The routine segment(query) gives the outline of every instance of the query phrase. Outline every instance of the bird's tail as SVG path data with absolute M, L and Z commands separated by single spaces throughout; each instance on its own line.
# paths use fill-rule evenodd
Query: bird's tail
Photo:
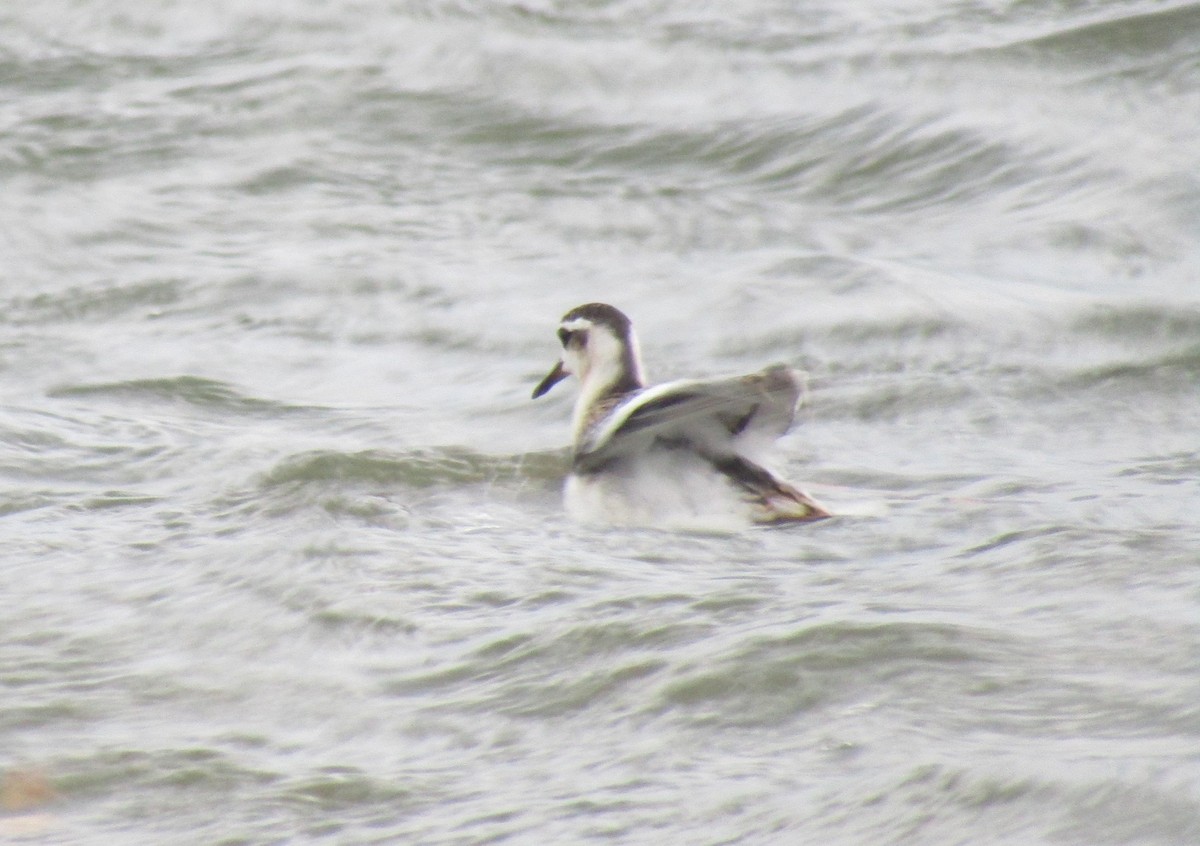
M 770 471 L 742 456 L 731 455 L 710 459 L 715 467 L 743 492 L 754 506 L 754 522 L 764 524 L 813 521 L 833 516 L 829 511 L 803 492 L 774 476 Z

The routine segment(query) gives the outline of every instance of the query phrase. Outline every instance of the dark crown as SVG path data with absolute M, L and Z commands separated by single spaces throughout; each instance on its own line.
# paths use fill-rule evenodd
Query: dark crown
M 608 326 L 620 338 L 628 338 L 633 324 L 624 313 L 610 305 L 602 303 L 589 303 L 573 308 L 563 316 L 562 323 L 578 319 L 585 319 L 595 324 Z

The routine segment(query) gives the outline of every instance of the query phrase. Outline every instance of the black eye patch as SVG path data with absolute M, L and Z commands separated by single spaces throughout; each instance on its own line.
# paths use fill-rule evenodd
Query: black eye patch
M 564 328 L 560 328 L 557 333 L 563 347 L 574 346 L 583 346 L 586 341 L 586 332 L 582 330 L 568 330 Z

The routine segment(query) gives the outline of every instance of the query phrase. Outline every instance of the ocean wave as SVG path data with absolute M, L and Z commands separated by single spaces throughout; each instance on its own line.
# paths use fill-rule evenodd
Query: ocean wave
M 692 718 L 732 725 L 773 724 L 797 714 L 862 695 L 873 685 L 907 674 L 929 677 L 922 667 L 951 665 L 960 667 L 985 661 L 995 637 L 988 636 L 986 649 L 979 633 L 952 626 L 914 623 L 860 625 L 849 622 L 817 624 L 789 634 L 746 641 L 702 667 L 677 667 L 662 689 L 661 707 L 690 714 Z
M 53 389 L 47 394 L 54 398 L 112 399 L 180 402 L 203 408 L 231 412 L 263 414 L 277 414 L 307 410 L 301 407 L 245 395 L 226 383 L 211 379 L 193 376 L 177 376 L 160 378 L 128 380 L 110 383 L 67 385 Z
M 110 284 L 101 283 L 85 287 L 73 287 L 59 291 L 9 297 L 0 310 L 0 322 L 18 326 L 88 322 L 102 323 L 120 317 L 153 317 L 186 299 L 187 283 L 180 279 L 158 279 L 141 282 Z
M 1161 67 L 1176 59 L 1176 50 L 1195 57 L 1200 36 L 1200 3 L 1185 3 L 1146 11 L 1113 9 L 1091 14 L 1081 20 L 1067 20 L 1053 25 L 1053 31 L 1026 37 L 1006 48 L 1022 55 L 1040 54 L 1041 59 L 1102 64 L 1122 62 L 1127 56 L 1151 56 Z
M 460 486 L 486 483 L 527 481 L 542 482 L 560 478 L 566 471 L 566 459 L 562 452 L 538 452 L 512 456 L 491 456 L 460 447 L 447 447 L 398 452 L 367 450 L 353 452 L 317 451 L 287 457 L 264 475 L 261 485 L 271 488 L 299 483 L 324 483 L 379 484 L 419 488 Z

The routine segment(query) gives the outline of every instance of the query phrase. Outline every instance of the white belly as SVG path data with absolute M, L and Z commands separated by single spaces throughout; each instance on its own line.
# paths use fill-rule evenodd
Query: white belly
M 579 476 L 572 474 L 567 477 L 564 499 L 567 512 L 574 519 L 584 523 L 691 529 L 714 531 L 731 531 L 746 527 L 751 521 L 751 508 L 728 481 L 705 460 L 685 450 L 651 450 L 605 471 Z

